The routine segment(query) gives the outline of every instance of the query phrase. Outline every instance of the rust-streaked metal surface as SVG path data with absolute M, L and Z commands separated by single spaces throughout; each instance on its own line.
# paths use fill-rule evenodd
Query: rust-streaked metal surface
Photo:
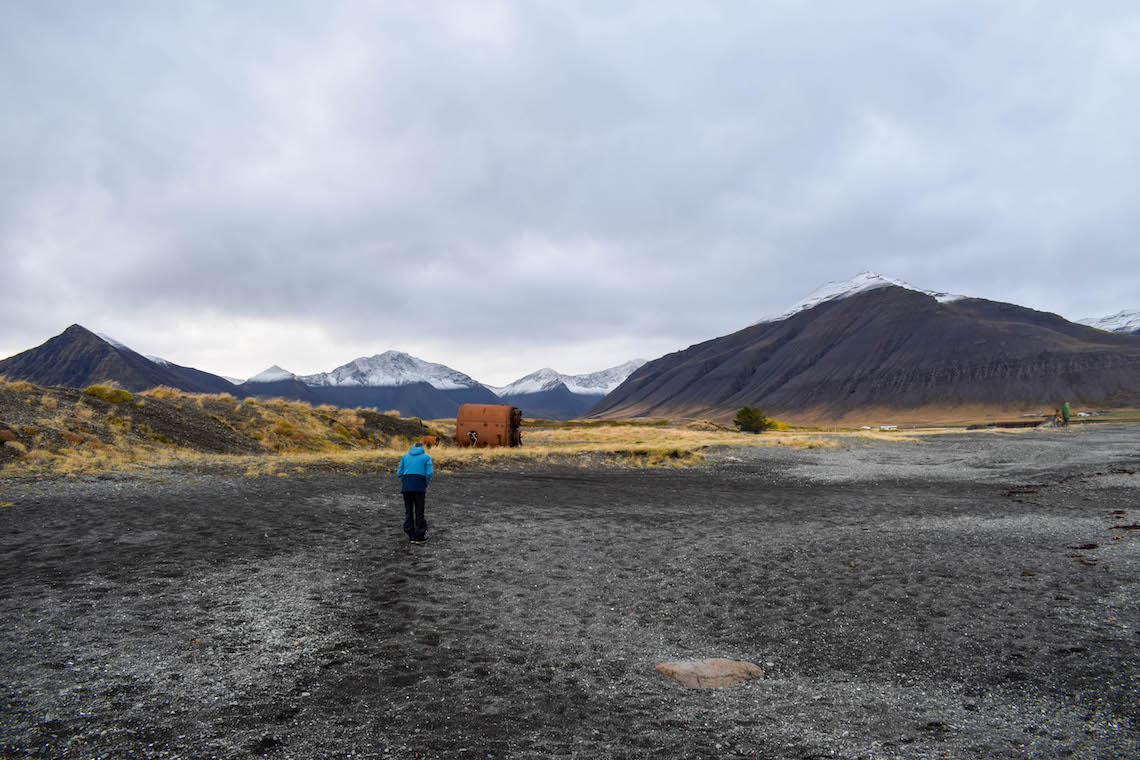
M 516 407 L 508 405 L 464 404 L 459 409 L 456 426 L 456 441 L 458 445 L 484 447 L 507 446 L 511 447 L 521 445 L 521 431 L 522 411 Z

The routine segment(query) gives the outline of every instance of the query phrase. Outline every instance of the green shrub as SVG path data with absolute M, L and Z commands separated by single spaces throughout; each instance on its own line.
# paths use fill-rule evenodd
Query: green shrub
M 134 400 L 134 396 L 126 390 L 103 385 L 91 385 L 84 390 L 84 393 L 88 395 L 110 403 L 119 403 L 130 402 Z
M 745 406 L 738 410 L 734 419 L 734 424 L 743 432 L 759 433 L 773 428 L 777 426 L 776 421 L 766 417 L 763 414 L 759 409 Z
M 139 434 L 157 442 L 170 446 L 175 446 L 175 441 L 169 437 L 155 431 L 146 425 L 140 425 L 135 429 Z

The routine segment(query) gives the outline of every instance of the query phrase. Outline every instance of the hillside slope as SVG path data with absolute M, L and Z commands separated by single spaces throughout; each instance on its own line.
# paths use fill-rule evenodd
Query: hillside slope
M 742 405 L 758 406 L 774 414 L 807 413 L 836 419 L 858 408 L 879 407 L 902 409 L 935 406 L 984 405 L 1009 408 L 1061 401 L 1122 405 L 1140 403 L 1140 337 L 1115 334 L 1072 323 L 1056 315 L 1004 303 L 968 298 L 941 300 L 927 293 L 889 285 L 826 301 L 784 319 L 761 323 L 650 362 L 588 412 L 591 417 L 673 416 L 727 416 Z
M 397 418 L 367 410 L 316 408 L 299 402 L 242 400 L 226 395 L 183 394 L 165 388 L 136 394 L 110 392 L 93 387 L 90 392 L 60 387 L 42 387 L 21 381 L 0 381 L 0 466 L 22 460 L 30 464 L 69 460 L 81 465 L 86 461 L 147 461 L 168 454 L 191 452 L 236 455 L 334 451 L 357 449 L 390 448 L 393 444 L 433 433 L 418 420 Z
M 112 381 L 129 390 L 136 391 L 159 386 L 167 386 L 193 393 L 227 393 L 241 395 L 239 388 L 223 378 L 203 371 L 170 363 L 153 361 L 127 347 L 104 338 L 74 323 L 60 334 L 33 348 L 0 361 L 0 375 L 12 380 L 22 380 L 40 385 L 82 388 L 98 383 Z

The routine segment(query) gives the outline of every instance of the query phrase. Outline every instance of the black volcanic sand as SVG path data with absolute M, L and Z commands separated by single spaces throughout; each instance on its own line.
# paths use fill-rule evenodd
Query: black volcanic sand
M 1046 433 L 949 435 L 901 445 L 864 442 L 835 450 L 721 449 L 699 470 L 558 470 L 440 475 L 429 493 L 430 545 L 408 546 L 391 476 L 232 479 L 169 471 L 163 477 L 0 482 L 2 602 L 0 752 L 7 757 L 222 758 L 417 757 L 1114 758 L 1140 757 L 1140 531 L 1123 529 L 1140 515 L 1140 429 L 1106 426 Z M 760 664 L 769 677 L 728 690 L 685 690 L 654 672 L 659 661 L 700 657 L 743 658 Z

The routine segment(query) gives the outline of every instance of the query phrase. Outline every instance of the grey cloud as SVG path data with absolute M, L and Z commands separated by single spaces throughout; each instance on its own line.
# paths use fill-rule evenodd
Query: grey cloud
M 985 3 L 735 4 L 699 3 L 457 3 L 9 4 L 0 10 L 0 86 L 13 106 L 0 125 L 0 261 L 12 294 L 0 307 L 12 342 L 49 335 L 72 321 L 99 318 L 187 321 L 198 316 L 312 322 L 349 346 L 373 339 L 379 351 L 406 329 L 408 312 L 419 307 L 419 330 L 452 342 L 457 353 L 490 338 L 539 351 L 614 335 L 679 347 L 742 327 L 784 307 L 820 283 L 872 268 L 933 288 L 1021 302 L 1077 318 L 1138 306 L 1136 140 L 1140 62 L 1129 42 L 1140 21 L 1130 2 L 1054 9 Z M 1111 275 L 1104 287 L 1075 289 L 1072 282 Z

